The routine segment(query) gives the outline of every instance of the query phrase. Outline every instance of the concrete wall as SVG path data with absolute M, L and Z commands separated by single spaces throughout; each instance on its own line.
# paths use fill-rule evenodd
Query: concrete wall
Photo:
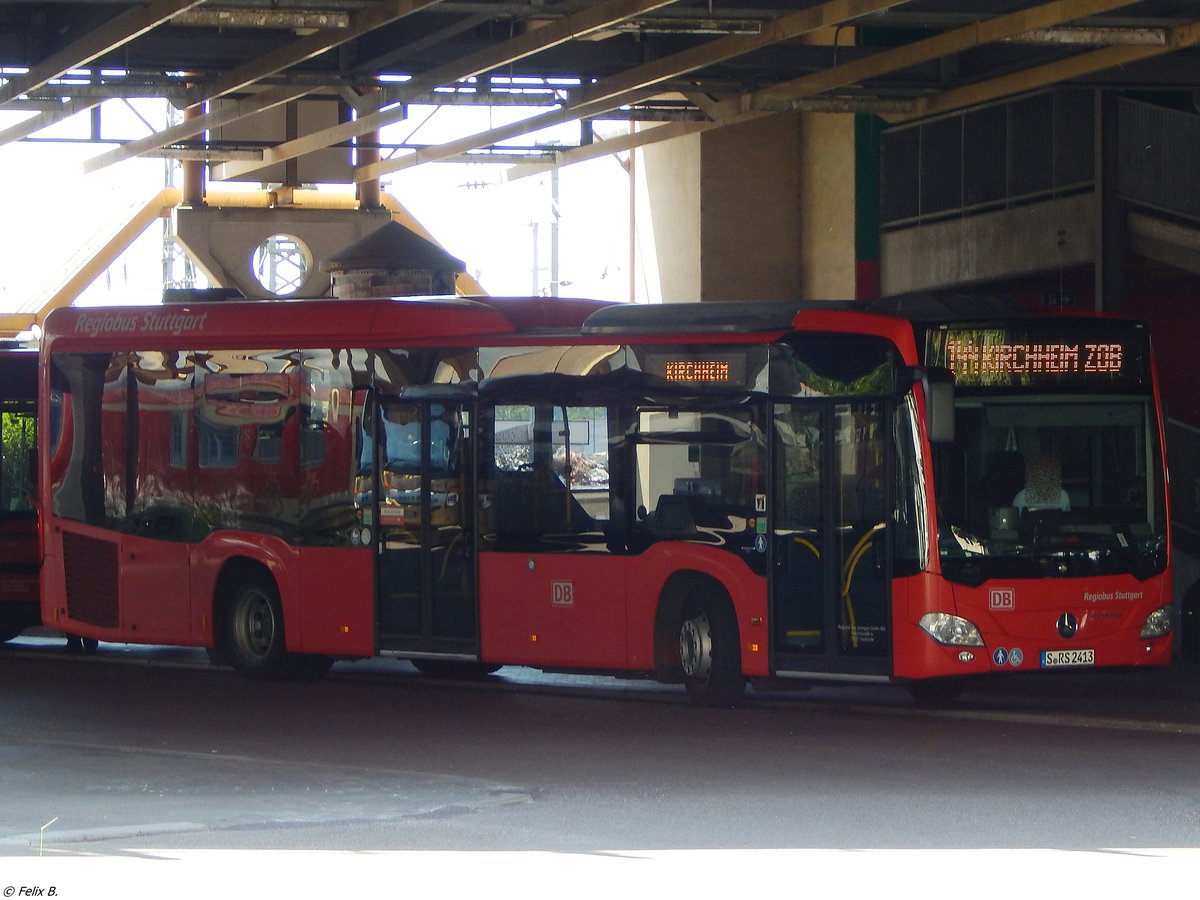
M 690 136 L 650 145 L 637 153 L 638 195 L 636 217 L 639 275 L 635 280 L 635 295 L 640 302 L 681 302 L 698 300 L 701 295 L 701 197 L 699 188 L 701 168 L 701 136 Z
M 1091 193 L 886 233 L 881 242 L 882 292 L 887 295 L 970 284 L 995 279 L 1009 279 L 1089 263 L 1094 257 L 1096 243 L 1095 198 Z
M 692 300 L 853 299 L 855 288 L 854 120 L 850 115 L 782 113 L 744 124 L 652 145 L 639 152 L 638 246 L 648 258 L 641 263 L 638 300 L 670 302 Z
M 700 193 L 701 293 L 702 300 L 766 300 L 796 297 L 800 281 L 800 214 L 799 117 L 793 114 L 779 114 L 745 124 L 706 132 L 702 137 Z

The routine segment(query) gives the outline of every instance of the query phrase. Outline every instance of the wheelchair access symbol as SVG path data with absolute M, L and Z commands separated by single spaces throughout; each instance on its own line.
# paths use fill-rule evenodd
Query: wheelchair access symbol
M 1019 667 L 1023 662 L 1024 656 L 1023 651 L 1019 648 L 997 648 L 994 652 L 992 656 L 993 661 L 996 666 L 1001 667 L 1008 665 L 1014 667 Z

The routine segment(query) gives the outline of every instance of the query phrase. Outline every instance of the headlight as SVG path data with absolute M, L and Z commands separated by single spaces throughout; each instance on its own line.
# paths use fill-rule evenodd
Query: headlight
M 928 613 L 921 617 L 919 625 L 936 641 L 942 644 L 957 646 L 984 646 L 984 642 L 977 627 L 967 619 L 946 613 Z
M 1172 626 L 1172 611 L 1170 606 L 1165 606 L 1155 610 L 1147 616 L 1141 629 L 1140 638 L 1147 639 L 1160 638 L 1170 633 Z

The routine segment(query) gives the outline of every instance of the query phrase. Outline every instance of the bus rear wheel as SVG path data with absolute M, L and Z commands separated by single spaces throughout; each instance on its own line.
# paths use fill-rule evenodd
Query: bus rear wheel
M 242 577 L 227 593 L 222 615 L 218 650 L 221 656 L 237 671 L 244 676 L 259 679 L 318 678 L 329 669 L 333 661 L 326 657 L 293 653 L 286 650 L 282 609 L 277 590 L 273 580 L 256 574 Z
M 745 679 L 742 674 L 736 623 L 731 612 L 726 605 L 710 600 L 706 600 L 686 606 L 679 630 L 679 650 L 684 684 L 691 699 L 702 706 L 735 706 L 745 691 Z

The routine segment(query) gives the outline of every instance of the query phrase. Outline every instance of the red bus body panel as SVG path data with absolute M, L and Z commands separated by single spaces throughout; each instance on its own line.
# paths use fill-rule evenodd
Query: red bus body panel
M 37 566 L 41 563 L 36 521 L 31 518 L 0 521 L 0 553 L 3 557 L 4 568 L 0 570 L 0 604 L 13 603 L 37 603 L 39 595 Z M 8 566 L 13 566 L 16 570 L 9 570 Z
M 268 566 L 277 583 L 287 629 L 287 645 L 290 650 L 342 657 L 374 656 L 373 554 L 368 549 L 295 548 L 278 539 L 250 533 L 220 532 L 195 545 L 117 535 L 116 626 L 104 627 L 71 616 L 64 605 L 43 609 L 47 622 L 81 636 L 105 641 L 196 646 L 213 646 L 213 605 L 221 572 L 231 559 L 252 559 Z M 65 598 L 64 567 L 54 556 L 45 571 L 47 598 Z M 113 533 L 79 523 L 64 523 L 59 529 L 107 543 L 113 543 Z M 62 542 L 50 542 L 57 551 Z
M 765 677 L 768 673 L 766 580 L 752 572 L 734 555 L 692 545 L 663 543 L 634 556 L 571 554 L 482 553 L 479 563 L 481 658 L 488 662 L 564 668 L 585 668 L 648 672 L 654 671 L 654 623 L 663 588 L 672 575 L 685 571 L 708 575 L 729 591 L 738 615 L 744 675 Z
M 302 598 L 299 616 L 300 629 L 293 643 L 293 635 L 288 632 L 289 644 L 296 650 L 339 657 L 368 657 L 375 654 L 374 554 L 370 549 L 309 547 L 299 549 L 297 594 Z
M 1095 651 L 1095 668 L 1169 665 L 1172 653 L 1172 635 L 1152 640 L 1131 640 L 1151 611 L 1172 604 L 1171 578 L 1159 575 L 1140 582 L 1132 576 L 1105 576 L 1102 588 L 1095 588 L 1093 579 L 994 580 L 977 587 L 951 584 L 935 574 L 926 573 L 894 582 L 894 674 L 901 678 L 941 677 L 1040 670 L 1042 651 L 1087 648 Z M 968 619 L 979 628 L 985 647 L 960 647 L 938 644 L 918 625 L 922 615 L 931 611 L 950 612 Z M 1079 622 L 1077 634 L 1068 642 L 1055 630 L 1058 618 L 1069 611 Z

